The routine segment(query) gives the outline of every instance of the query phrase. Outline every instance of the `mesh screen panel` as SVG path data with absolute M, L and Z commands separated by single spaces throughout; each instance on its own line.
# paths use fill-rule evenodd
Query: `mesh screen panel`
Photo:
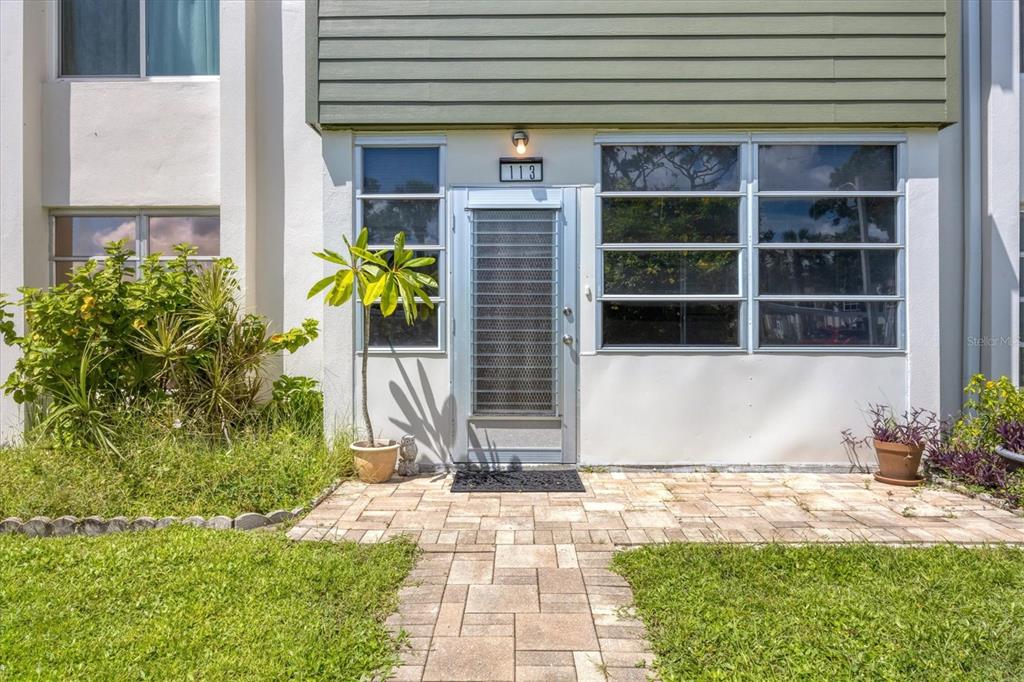
M 489 416 L 558 416 L 558 324 L 557 311 L 558 289 L 558 235 L 555 210 L 477 210 L 473 212 L 472 271 L 472 397 L 474 414 Z

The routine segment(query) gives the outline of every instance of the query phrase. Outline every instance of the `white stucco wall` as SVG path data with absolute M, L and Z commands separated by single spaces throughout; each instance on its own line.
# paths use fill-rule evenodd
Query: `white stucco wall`
M 943 257 L 959 258 L 955 252 L 940 252 L 940 137 L 936 130 L 907 131 L 907 351 L 874 353 L 784 352 L 731 353 L 598 351 L 596 347 L 596 302 L 580 294 L 578 461 L 582 464 L 844 464 L 848 455 L 839 442 L 841 429 L 866 430 L 862 409 L 872 402 L 886 402 L 901 411 L 911 405 L 940 410 L 940 262 Z M 374 352 L 370 361 L 370 410 L 381 436 L 395 438 L 407 432 L 417 435 L 425 461 L 440 465 L 449 453 L 455 419 L 451 389 L 451 363 L 468 361 L 447 351 L 426 354 Z M 594 215 L 596 174 L 593 130 L 531 131 L 530 154 L 545 157 L 546 184 L 580 185 L 580 285 L 596 291 Z M 330 413 L 342 424 L 358 407 L 358 360 L 354 354 L 350 309 L 327 311 L 324 363 Z M 509 131 L 447 131 L 446 172 L 449 187 L 496 185 L 497 157 L 510 155 Z M 350 133 L 324 133 L 325 174 L 323 223 L 325 239 L 339 247 L 341 231 L 351 232 L 353 142 Z
M 981 186 L 982 306 L 982 338 L 974 342 L 981 344 L 981 370 L 989 376 L 1018 376 L 1019 309 L 1018 304 L 1019 274 L 1019 224 L 1021 172 L 1020 145 L 1021 108 L 1020 101 L 1018 2 L 1013 1 L 981 3 L 981 122 L 982 182 Z
M 260 217 L 267 227 L 279 226 L 280 237 L 268 245 L 280 255 L 280 286 L 281 322 L 284 329 L 299 325 L 307 318 L 321 319 L 323 308 L 321 301 L 307 299 L 306 295 L 321 265 L 311 254 L 323 247 L 323 179 L 325 172 L 321 137 L 305 121 L 305 12 L 308 5 L 302 0 L 283 0 L 280 15 L 280 57 L 281 89 L 279 102 L 282 131 L 279 146 L 270 155 L 260 153 L 259 164 L 274 163 L 279 156 L 282 164 L 281 209 L 280 217 Z M 294 354 L 285 357 L 283 370 L 289 374 L 323 378 L 324 339 L 322 335 L 318 340 Z M 327 229 L 340 233 L 341 225 L 332 222 Z M 268 65 L 260 71 L 266 74 L 272 66 Z
M 43 204 L 52 207 L 185 206 L 203 207 L 220 205 L 220 85 L 216 79 L 176 81 L 116 80 L 55 80 L 43 84 Z
M 25 286 L 43 286 L 46 282 L 45 256 L 47 245 L 47 213 L 41 206 L 42 150 L 42 100 L 41 83 L 45 80 L 47 39 L 46 27 L 47 12 L 44 3 L 0 3 L 0 291 L 16 299 L 16 289 Z M 23 410 L 7 396 L 0 396 L 0 443 L 20 439 Z M 18 354 L 16 350 L 0 344 L 0 381 L 14 369 Z M 23 332 L 23 317 L 18 309 L 13 309 L 17 332 Z

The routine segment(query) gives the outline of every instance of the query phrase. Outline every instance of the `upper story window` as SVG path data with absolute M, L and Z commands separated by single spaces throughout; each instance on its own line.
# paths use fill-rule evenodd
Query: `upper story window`
M 60 76 L 65 77 L 125 77 L 215 75 L 219 73 L 219 0 L 60 0 Z
M 599 340 L 602 348 L 710 348 L 762 350 L 825 348 L 900 349 L 905 278 L 903 221 L 904 203 L 898 144 L 808 144 L 755 142 L 651 145 L 602 145 L 599 218 Z
M 174 246 L 187 243 L 196 248 L 196 254 L 190 258 L 198 262 L 209 261 L 220 255 L 220 218 L 216 215 L 187 215 L 180 213 L 149 212 L 141 214 L 93 214 L 87 215 L 63 214 L 54 216 L 51 253 L 52 271 L 52 283 L 59 284 L 67 282 L 73 269 L 82 265 L 89 260 L 101 261 L 105 259 L 105 246 L 116 241 L 127 240 L 127 247 L 137 255 L 129 264 L 136 266 L 139 259 L 158 253 L 164 259 L 175 258 Z
M 435 257 L 436 261 L 430 274 L 438 281 L 440 288 L 429 296 L 436 306 L 432 309 L 420 308 L 425 315 L 411 325 L 407 325 L 401 308 L 387 319 L 380 315 L 379 306 L 371 309 L 371 337 L 368 341 L 371 348 L 390 349 L 394 348 L 436 350 L 441 347 L 444 316 L 444 260 L 446 256 L 444 236 L 444 183 L 442 173 L 442 147 L 436 144 L 392 146 L 369 139 L 358 146 L 359 169 L 357 191 L 357 226 L 368 228 L 371 249 L 387 249 L 392 247 L 395 233 L 405 231 L 407 245 L 415 250 L 415 255 Z

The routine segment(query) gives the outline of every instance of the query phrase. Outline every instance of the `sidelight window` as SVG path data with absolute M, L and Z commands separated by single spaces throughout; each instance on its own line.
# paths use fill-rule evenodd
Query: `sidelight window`
M 444 281 L 446 250 L 444 244 L 444 217 L 443 148 L 435 143 L 391 145 L 368 138 L 357 147 L 358 170 L 356 232 L 365 227 L 369 230 L 370 246 L 373 250 L 391 249 L 395 233 L 405 231 L 407 246 L 415 251 L 416 256 L 430 256 L 436 259 L 432 274 L 438 282 L 440 288 L 429 296 L 435 305 L 433 311 L 421 305 L 420 316 L 413 325 L 407 325 L 401 305 L 394 314 L 386 318 L 381 315 L 378 307 L 371 310 L 371 334 L 368 340 L 370 348 L 416 350 L 438 350 L 442 347 L 445 302 Z

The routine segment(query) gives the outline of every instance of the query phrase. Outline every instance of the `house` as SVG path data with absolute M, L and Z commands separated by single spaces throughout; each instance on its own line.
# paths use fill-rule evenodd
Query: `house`
M 329 426 L 351 426 L 359 381 L 357 351 L 370 344 L 370 407 L 385 436 L 416 435 L 424 467 L 452 462 L 623 465 L 846 466 L 839 430 L 863 427 L 862 408 L 873 401 L 953 413 L 966 379 L 976 372 L 1020 377 L 1020 51 L 1018 2 L 937 0 L 551 0 L 263 0 L 38 0 L 0 2 L 0 290 L 50 285 L 112 238 L 129 237 L 143 256 L 188 239 L 204 258 L 229 255 L 239 265 L 247 305 L 286 327 L 312 316 L 323 319 L 322 338 L 272 370 L 321 379 Z M 305 295 L 322 270 L 312 251 L 335 248 L 364 225 L 381 248 L 402 228 L 417 251 L 438 258 L 434 312 L 412 327 L 376 314 L 367 340 L 352 308 L 328 309 Z M 19 432 L 21 415 L 5 400 L 0 415 L 7 438 Z M 11 370 L 14 355 L 0 350 L 0 373 Z

